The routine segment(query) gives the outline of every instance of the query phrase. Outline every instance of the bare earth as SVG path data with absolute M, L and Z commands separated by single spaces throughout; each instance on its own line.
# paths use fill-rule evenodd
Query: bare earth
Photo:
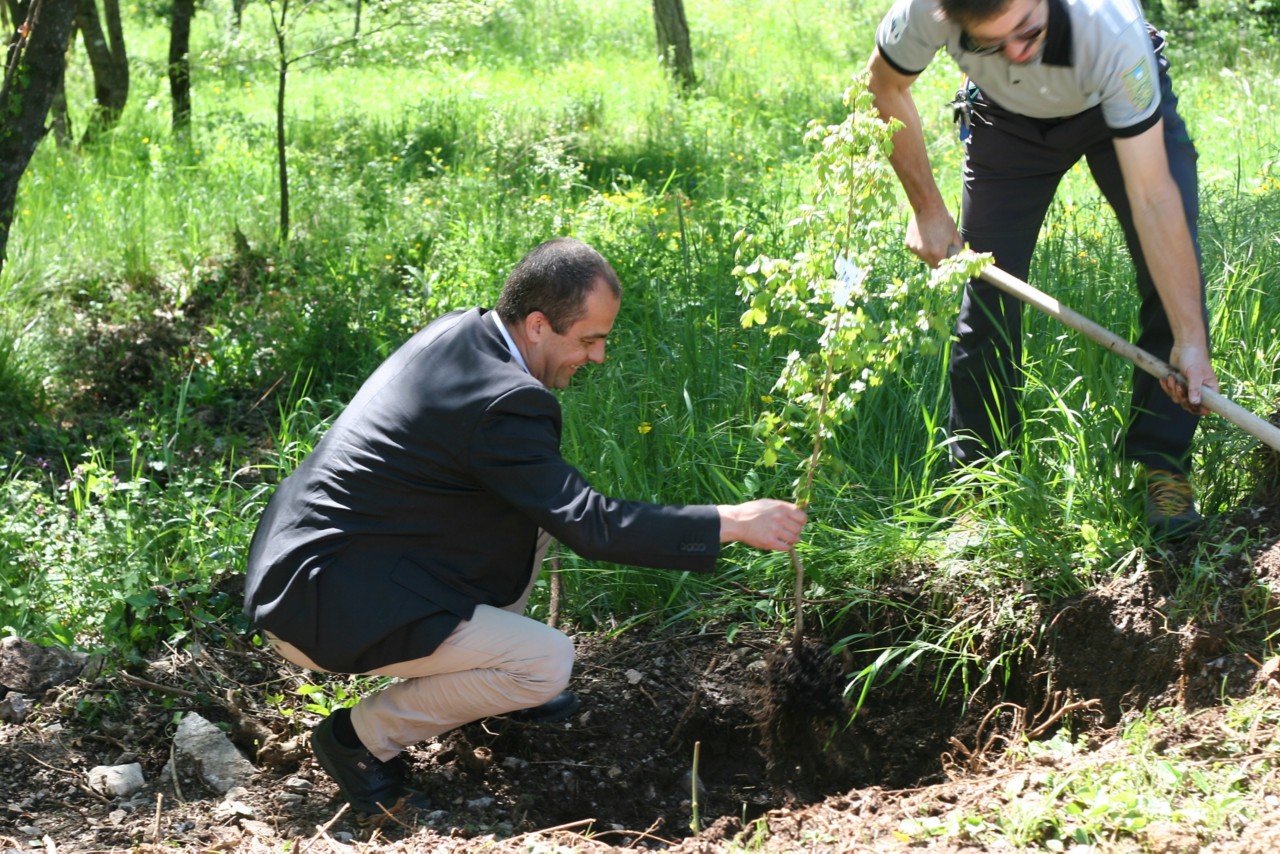
M 171 653 L 136 671 L 50 691 L 35 715 L 22 725 L 0 725 L 0 852 L 140 851 L 597 852 L 661 848 L 672 852 L 970 850 L 959 843 L 910 843 L 901 831 L 903 819 L 992 808 L 1019 796 L 1019 783 L 1036 763 L 1004 753 L 1005 745 L 1024 737 L 1044 738 L 1066 725 L 1091 745 L 1061 762 L 1099 762 L 1118 749 L 1118 730 L 1133 710 L 1173 706 L 1197 713 L 1153 735 L 1164 743 L 1211 750 L 1230 697 L 1280 705 L 1280 685 L 1264 662 L 1265 634 L 1244 612 L 1260 607 L 1252 580 L 1280 575 L 1279 513 L 1264 505 L 1240 511 L 1241 529 L 1261 544 L 1219 574 L 1223 610 L 1209 619 L 1174 625 L 1170 603 L 1187 554 L 1149 562 L 1143 571 L 1049 608 L 1029 603 L 1028 621 L 1037 628 L 1004 693 L 976 685 L 967 707 L 935 701 L 935 674 L 922 666 L 873 691 L 851 726 L 832 726 L 837 718 L 787 706 L 770 680 L 769 655 L 794 655 L 779 638 L 722 625 L 686 623 L 676 632 L 635 628 L 613 636 L 577 634 L 579 658 L 572 687 L 582 698 L 582 710 L 565 724 L 527 725 L 500 718 L 478 722 L 410 752 L 413 781 L 432 804 L 363 822 L 348 814 L 306 747 L 305 731 L 318 720 L 292 693 L 308 676 L 210 626 L 194 649 Z M 260 771 L 248 786 L 227 796 L 211 793 L 185 772 L 176 785 L 163 777 L 178 714 L 189 710 L 221 723 Z M 1280 849 L 1280 781 L 1260 773 L 1248 781 L 1256 819 L 1199 841 L 1174 827 L 1149 829 L 1142 843 L 1117 843 L 1113 850 L 1273 852 Z M 88 789 L 85 773 L 96 765 L 141 762 L 148 782 L 142 793 L 114 802 Z M 868 612 L 831 637 L 889 631 Z M 691 831 L 694 750 L 699 766 L 698 833 Z M 866 666 L 872 658 L 852 648 L 840 663 L 845 673 Z M 985 606 L 973 597 L 956 596 L 959 611 Z

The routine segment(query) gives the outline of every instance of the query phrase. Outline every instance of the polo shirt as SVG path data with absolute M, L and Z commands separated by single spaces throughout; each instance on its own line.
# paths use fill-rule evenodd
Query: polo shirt
M 912 77 L 923 71 L 942 47 L 990 101 L 1011 112 L 1038 119 L 1065 119 L 1100 105 L 1105 124 L 1118 136 L 1135 136 L 1152 126 L 1159 118 L 1158 68 L 1150 31 L 1136 0 L 1047 0 L 1049 13 L 1043 48 L 1037 57 L 1026 64 L 1011 63 L 1002 52 L 983 57 L 964 49 L 968 41 L 960 25 L 943 17 L 936 0 L 897 0 L 877 28 L 876 43 L 882 57 L 898 72 Z

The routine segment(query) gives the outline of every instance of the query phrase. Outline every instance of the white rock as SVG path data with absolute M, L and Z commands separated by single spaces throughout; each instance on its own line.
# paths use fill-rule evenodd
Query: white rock
M 174 738 L 175 757 L 182 767 L 192 767 L 201 782 L 219 794 L 226 794 L 232 789 L 248 782 L 257 770 L 236 748 L 221 730 L 198 714 L 188 713 L 181 720 Z
M 25 722 L 33 709 L 33 705 L 26 695 L 18 692 L 10 692 L 0 703 L 0 722 L 21 724 Z
M 311 791 L 315 788 L 312 782 L 299 776 L 292 776 L 284 781 L 284 788 L 292 792 L 301 793 L 306 793 Z
M 146 784 L 142 768 L 138 762 L 124 765 L 108 766 L 96 766 L 88 772 L 88 786 L 95 791 L 110 798 L 127 797 L 135 793 Z

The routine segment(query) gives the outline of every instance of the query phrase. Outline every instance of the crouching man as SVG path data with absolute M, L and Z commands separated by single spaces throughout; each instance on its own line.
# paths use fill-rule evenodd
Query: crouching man
M 315 757 L 355 810 L 374 814 L 406 795 L 403 748 L 483 717 L 519 712 L 530 720 L 560 720 L 574 713 L 578 699 L 567 690 L 574 657 L 572 642 L 560 632 L 522 614 L 551 537 L 588 559 L 676 570 L 710 572 L 723 542 L 741 541 L 759 549 L 787 550 L 799 539 L 807 514 L 792 503 L 768 499 L 723 506 L 662 505 L 613 499 L 598 492 L 560 455 L 561 409 L 552 389 L 564 389 L 580 367 L 602 361 L 622 296 L 617 274 L 597 251 L 573 239 L 553 239 L 532 250 L 510 273 L 495 310 L 479 308 L 446 314 L 415 335 L 373 373 L 306 460 L 277 487 L 255 532 L 248 559 L 245 612 L 283 658 L 302 667 L 333 672 L 397 677 L 397 681 L 324 719 L 311 734 Z

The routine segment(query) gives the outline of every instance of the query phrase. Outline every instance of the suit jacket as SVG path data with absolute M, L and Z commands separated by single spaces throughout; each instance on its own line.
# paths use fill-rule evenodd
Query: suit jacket
M 258 626 L 295 645 L 323 668 L 339 672 L 362 672 L 428 655 L 479 603 L 500 607 L 516 602 L 529 581 L 539 527 L 585 558 L 676 570 L 711 571 L 719 551 L 719 518 L 714 506 L 659 505 L 611 499 L 598 492 L 560 455 L 561 411 L 557 397 L 518 365 L 486 310 L 476 309 L 446 314 L 415 335 L 375 371 L 304 462 L 277 487 L 254 534 L 248 558 L 245 613 Z

